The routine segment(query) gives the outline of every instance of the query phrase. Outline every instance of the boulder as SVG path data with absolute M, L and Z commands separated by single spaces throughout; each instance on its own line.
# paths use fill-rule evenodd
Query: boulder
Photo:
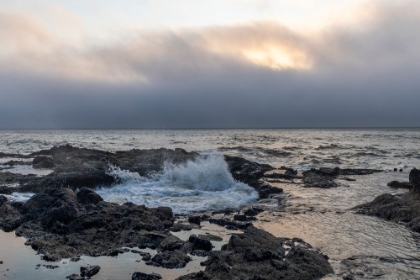
M 87 204 L 95 204 L 95 205 L 100 202 L 103 201 L 102 197 L 100 196 L 95 192 L 91 189 L 84 187 L 77 193 L 77 198 L 79 202 L 86 205 Z
M 101 269 L 100 266 L 96 265 L 92 265 L 94 266 L 80 267 L 80 274 L 82 277 L 86 277 L 89 278 L 97 274 L 100 270 Z
M 197 249 L 201 250 L 210 251 L 212 250 L 212 244 L 208 239 L 196 236 L 197 235 L 191 235 L 189 238 L 189 242 L 193 243 L 194 244 L 194 248 Z
M 177 269 L 185 267 L 187 263 L 191 261 L 191 259 L 187 254 L 182 251 L 178 250 L 173 250 L 175 251 L 169 251 L 161 252 L 155 255 L 150 261 L 146 263 L 148 265 L 166 268 L 171 269 Z
M 201 221 L 201 217 L 199 216 L 190 216 L 188 217 L 188 221 L 189 223 L 193 223 L 199 225 L 200 225 Z

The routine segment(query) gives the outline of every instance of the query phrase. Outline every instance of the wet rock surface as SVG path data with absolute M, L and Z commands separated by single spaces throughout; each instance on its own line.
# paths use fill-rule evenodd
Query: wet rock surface
M 160 252 L 154 256 L 152 258 L 149 262 L 145 263 L 148 265 L 167 268 L 170 269 L 179 269 L 185 267 L 187 263 L 191 261 L 191 257 L 190 257 L 184 252 L 180 250 L 176 250 L 172 251 L 168 251 Z
M 22 221 L 22 217 L 18 209 L 15 208 L 10 201 L 8 201 L 6 197 L 2 195 L 0 195 L 0 228 L 7 232 L 13 231 L 15 229 L 21 225 Z
M 3 202 L 0 208 L 0 227 L 7 231 L 15 229 L 17 235 L 26 237 L 28 239 L 26 243 L 43 255 L 43 259 L 54 261 L 64 258 L 75 257 L 83 254 L 93 256 L 114 255 L 119 253 L 117 249 L 124 246 L 129 247 L 147 247 L 156 248 L 162 240 L 168 236 L 164 231 L 173 224 L 173 217 L 172 210 L 167 207 L 149 208 L 129 203 L 119 205 L 102 201 L 96 204 L 91 203 L 87 204 L 81 203 L 79 197 L 70 189 L 48 189 L 35 195 L 18 209 L 12 206 L 8 200 L 4 201 L 4 198 L 0 198 Z M 88 194 L 98 196 L 93 191 Z
M 409 181 L 412 185 L 414 190 L 416 191 L 420 191 L 420 170 L 419 170 L 416 168 L 415 168 L 411 170 L 409 176 Z
M 118 182 L 118 178 L 108 175 L 110 166 L 138 173 L 143 177 L 162 170 L 165 162 L 177 164 L 195 159 L 199 154 L 178 149 L 135 150 L 112 153 L 94 150 L 77 148 L 67 145 L 31 154 L 27 158 L 33 158 L 32 164 L 34 168 L 50 168 L 54 172 L 43 177 L 27 176 L 4 172 L 0 173 L 0 182 L 4 181 L 8 184 L 20 184 L 13 191 L 37 193 L 25 203 L 10 202 L 5 196 L 0 196 L 0 228 L 6 231 L 16 230 L 16 235 L 27 238 L 26 244 L 38 252 L 44 261 L 57 261 L 63 258 L 79 259 L 80 255 L 99 256 L 116 256 L 130 250 L 121 247 L 133 247 L 157 249 L 157 254 L 136 251 L 147 265 L 172 269 L 184 268 L 191 260 L 191 256 L 208 256 L 208 260 L 204 262 L 205 271 L 185 276 L 179 279 L 315 279 L 332 272 L 326 257 L 312 248 L 301 240 L 277 238 L 266 232 L 253 227 L 251 222 L 264 209 L 259 207 L 248 207 L 242 210 L 230 209 L 203 215 L 197 214 L 185 218 L 189 223 L 175 223 L 171 208 L 165 207 L 149 208 L 131 203 L 121 205 L 105 202 L 93 189 L 98 186 L 110 186 Z M 225 156 L 230 171 L 234 179 L 247 184 L 254 188 L 262 199 L 272 197 L 283 192 L 281 188 L 274 187 L 263 180 L 264 174 L 274 168 L 268 165 L 255 163 L 238 157 Z M 234 234 L 221 251 L 213 251 L 211 240 L 221 242 L 221 237 L 208 235 L 191 235 L 187 242 L 170 234 L 169 230 L 178 231 L 199 228 L 203 220 L 234 230 L 243 230 L 244 234 Z M 79 274 L 70 275 L 68 279 L 84 279 L 98 273 L 99 267 L 84 267 Z M 137 272 L 132 275 L 132 279 L 159 279 L 160 275 Z M 287 178 L 296 178 L 297 174 L 292 170 L 285 170 Z M 4 185 L 0 191 L 6 194 L 12 189 Z
M 227 245 L 220 251 L 210 252 L 208 260 L 203 263 L 206 267 L 204 271 L 190 274 L 178 278 L 179 280 L 194 279 L 317 279 L 333 271 L 327 260 L 326 256 L 312 249 L 311 246 L 298 239 L 277 238 L 266 232 L 255 228 L 251 226 L 245 230 L 244 234 L 236 234 L 232 235 Z
M 161 275 L 160 275 L 156 273 L 148 274 L 140 272 L 136 272 L 132 274 L 132 280 L 155 280 L 162 279 Z
M 361 175 L 367 175 L 375 173 L 382 172 L 382 170 L 368 169 L 341 169 L 337 167 L 335 168 L 325 168 L 313 169 L 303 172 L 303 179 L 304 187 L 317 188 L 332 188 L 340 186 L 334 181 L 340 176 Z
M 410 191 L 402 195 L 383 194 L 377 197 L 371 202 L 363 204 L 353 208 L 357 213 L 366 215 L 375 216 L 388 220 L 404 224 L 415 232 L 420 232 L 420 193 Z
M 89 278 L 97 274 L 100 270 L 101 269 L 100 266 L 96 265 L 92 265 L 94 266 L 80 267 L 80 274 L 82 277 L 86 277 Z
M 247 160 L 239 157 L 229 156 L 225 155 L 225 159 L 228 164 L 228 168 L 232 175 L 235 180 L 245 183 L 254 188 L 258 193 L 260 198 L 267 198 L 271 194 L 276 194 L 284 192 L 281 188 L 277 188 L 272 186 L 261 180 L 264 176 L 265 172 L 275 169 L 267 164 L 260 164 L 253 162 Z
M 26 156 L 18 155 L 12 155 L 13 157 L 18 156 L 21 158 L 33 158 L 32 165 L 35 168 L 46 168 L 54 171 L 44 177 L 28 176 L 4 172 L 0 173 L 0 185 L 4 184 L 16 183 L 21 186 L 15 190 L 22 192 L 32 192 L 36 193 L 48 188 L 57 188 L 64 187 L 74 189 L 79 189 L 83 187 L 94 188 L 98 186 L 109 186 L 117 182 L 117 179 L 107 173 L 111 165 L 126 170 L 139 173 L 142 176 L 146 176 L 152 173 L 162 171 L 165 162 L 175 164 L 184 163 L 197 157 L 198 153 L 193 152 L 189 153 L 181 149 L 172 150 L 163 148 L 159 149 L 121 151 L 114 153 L 90 149 L 73 147 L 69 145 L 66 145 L 36 152 Z
M 396 181 L 392 181 L 387 184 L 387 185 L 392 188 L 397 189 L 412 189 L 413 186 L 412 185 L 410 182 L 402 182 Z
M 50 174 L 40 177 L 3 172 L 0 173 L 0 185 L 16 183 L 20 185 L 13 191 L 22 192 L 30 192 L 37 193 L 47 188 L 59 188 L 63 187 L 75 190 L 85 187 L 92 189 L 99 186 L 111 186 L 120 180 L 108 174 L 111 166 L 132 172 L 136 172 L 143 177 L 163 170 L 165 163 L 174 164 L 181 164 L 201 156 L 195 152 L 188 152 L 178 148 L 173 150 L 163 148 L 159 149 L 120 151 L 113 153 L 97 150 L 73 147 L 66 145 L 36 152 L 24 157 L 33 158 L 32 164 L 34 168 L 46 168 L 54 170 Z M 274 187 L 261 180 L 265 173 L 274 168 L 266 164 L 260 164 L 237 157 L 225 155 L 225 159 L 228 164 L 228 168 L 235 180 L 245 183 L 254 188 L 259 194 L 261 198 L 266 198 L 273 194 L 281 193 L 282 189 Z M 9 189 L 4 189 L 4 194 L 8 193 Z
M 420 192 L 415 189 L 420 187 L 420 171 L 414 168 L 410 173 L 409 177 L 410 183 L 413 189 L 401 195 L 383 194 L 377 197 L 372 201 L 355 207 L 353 210 L 360 214 L 375 216 L 388 220 L 404 224 L 415 232 L 420 232 Z

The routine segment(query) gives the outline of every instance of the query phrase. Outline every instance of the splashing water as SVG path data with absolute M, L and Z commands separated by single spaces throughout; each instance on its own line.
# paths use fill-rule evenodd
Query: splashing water
M 180 165 L 175 165 L 165 164 L 163 172 L 154 174 L 149 177 L 142 177 L 137 173 L 133 173 L 126 170 L 122 170 L 117 167 L 112 167 L 109 174 L 115 177 L 120 183 L 110 188 L 101 188 L 97 190 L 98 194 L 102 196 L 107 201 L 119 203 L 131 202 L 153 207 L 164 206 L 168 206 L 172 208 L 174 213 L 181 214 L 192 212 L 211 210 L 219 210 L 227 208 L 238 208 L 246 204 L 254 202 L 258 199 L 258 193 L 248 185 L 235 181 L 229 172 L 227 164 L 224 159 L 223 155 L 219 153 L 211 153 Z

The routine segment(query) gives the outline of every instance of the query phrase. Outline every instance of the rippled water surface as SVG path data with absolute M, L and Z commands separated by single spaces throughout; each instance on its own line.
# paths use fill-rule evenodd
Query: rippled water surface
M 276 213 L 265 212 L 259 216 L 259 220 L 255 222 L 256 226 L 264 229 L 276 236 L 292 238 L 296 237 L 301 238 L 330 257 L 330 261 L 336 273 L 324 279 L 341 279 L 342 275 L 353 274 L 358 279 L 420 279 L 420 235 L 410 231 L 402 225 L 382 220 L 378 218 L 355 214 L 350 209 L 355 206 L 372 200 L 380 193 L 389 193 L 396 194 L 405 192 L 405 190 L 392 190 L 385 184 L 392 180 L 406 180 L 409 174 L 390 172 L 385 172 L 366 176 L 350 176 L 357 180 L 353 182 L 342 181 L 342 186 L 332 189 L 318 189 L 304 188 L 290 184 L 281 184 L 287 200 L 285 209 Z
M 363 167 L 387 169 L 396 167 L 401 168 L 408 168 L 414 166 L 420 166 L 420 129 L 298 129 L 294 130 L 280 129 L 278 130 L 116 130 L 48 131 L 0 131 L 0 152 L 27 154 L 37 150 L 48 149 L 55 145 L 71 144 L 75 146 L 112 151 L 120 150 L 160 148 L 183 148 L 189 151 L 198 151 L 219 150 L 225 153 L 239 155 L 261 162 L 269 163 L 277 166 L 286 165 L 301 169 L 320 166 L 334 166 Z
M 301 238 L 328 255 L 336 273 L 324 279 L 341 279 L 344 275 L 351 274 L 357 279 L 420 279 L 419 235 L 408 230 L 402 225 L 353 213 L 352 207 L 371 200 L 383 193 L 399 194 L 406 190 L 392 190 L 386 184 L 392 180 L 407 181 L 411 167 L 420 167 L 420 129 L 309 129 L 283 130 L 140 130 L 78 131 L 0 131 L 0 152 L 25 154 L 59 145 L 69 144 L 76 146 L 111 151 L 137 149 L 164 148 L 182 148 L 187 150 L 216 155 L 220 153 L 240 156 L 262 163 L 268 163 L 275 167 L 288 166 L 302 171 L 313 167 L 372 168 L 384 170 L 386 172 L 365 176 L 350 176 L 355 182 L 339 180 L 340 187 L 331 189 L 308 189 L 296 184 L 280 184 L 284 191 L 284 207 L 276 208 L 276 200 L 268 200 L 263 202 L 273 207 L 274 211 L 263 212 L 255 224 L 277 236 Z M 192 164 L 188 167 L 170 168 L 152 178 L 141 178 L 120 170 L 114 170 L 120 178 L 130 175 L 117 188 L 100 190 L 105 199 L 118 202 L 131 201 L 155 206 L 168 204 L 181 214 L 196 210 L 215 209 L 222 207 L 237 207 L 246 203 L 254 203 L 256 199 L 255 193 L 246 186 L 233 181 L 219 155 L 214 161 Z M 0 235 L 0 246 L 8 239 Z M 110 265 L 109 270 L 113 276 L 117 272 Z M 389 172 L 395 168 L 402 169 L 402 172 Z M 6 158 L 0 163 L 5 169 Z

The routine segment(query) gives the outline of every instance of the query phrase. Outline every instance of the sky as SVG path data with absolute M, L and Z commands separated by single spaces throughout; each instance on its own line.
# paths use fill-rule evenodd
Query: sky
M 417 0 L 236 0 L 180 0 L 176 1 L 160 0 L 87 0 L 83 1 L 61 0 L 1 0 L 0 5 L 0 129 L 62 129 L 167 128 L 276 128 L 341 127 L 420 127 L 420 6 Z

